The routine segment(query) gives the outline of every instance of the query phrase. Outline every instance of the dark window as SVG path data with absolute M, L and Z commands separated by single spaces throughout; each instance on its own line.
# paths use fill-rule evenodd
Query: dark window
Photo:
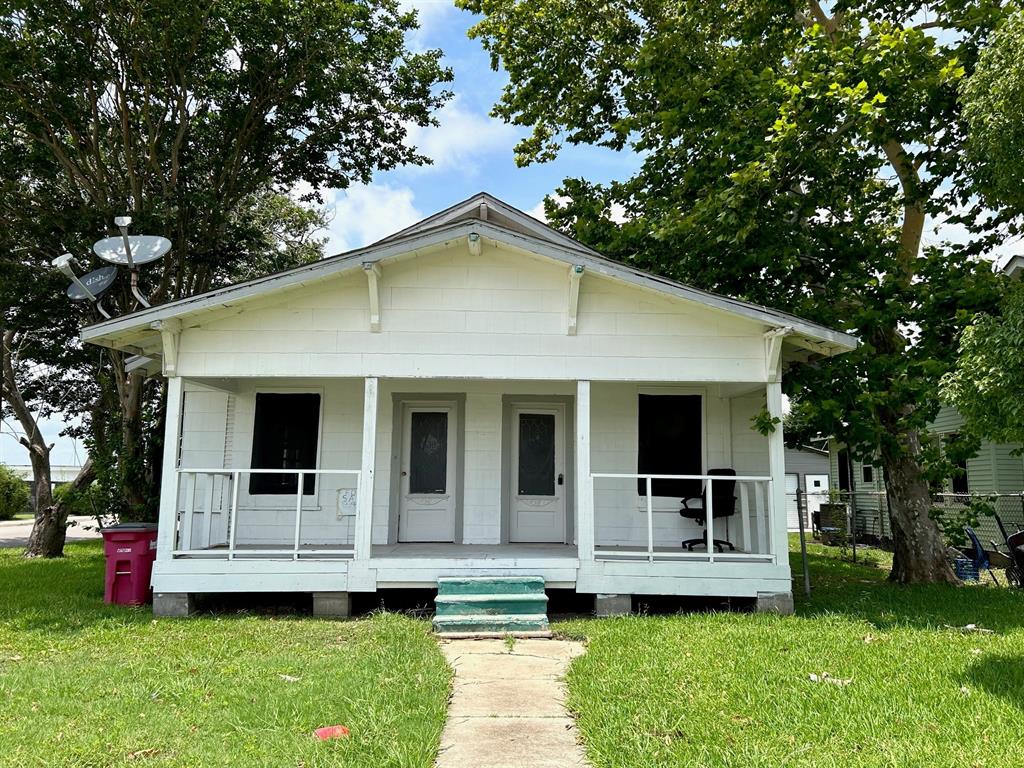
M 442 494 L 446 492 L 447 481 L 448 433 L 448 412 L 439 412 L 413 411 L 411 415 L 410 442 L 409 492 L 416 494 Z
M 953 474 L 951 481 L 953 494 L 969 494 L 969 485 L 967 471 L 967 460 L 965 459 L 953 465 L 960 470 Z
M 701 395 L 640 395 L 638 407 L 638 474 L 654 474 L 703 475 L 702 450 L 702 418 Z M 699 497 L 702 486 L 701 480 L 656 480 L 652 480 L 652 495 L 657 496 L 670 496 L 682 498 Z M 640 496 L 646 496 L 646 480 L 640 479 L 637 486 Z
M 862 468 L 862 478 L 864 483 L 873 483 L 873 467 L 865 464 Z
M 838 469 L 839 491 L 851 491 L 851 482 L 853 475 L 849 452 L 845 449 L 841 449 L 838 454 Z
M 320 394 L 257 393 L 254 422 L 254 431 L 251 467 L 255 469 L 315 469 L 319 426 Z M 296 494 L 298 474 L 251 474 L 249 482 L 249 494 Z M 315 475 L 306 475 L 303 480 L 303 495 L 313 494 L 315 486 Z
M 519 418 L 519 458 L 518 479 L 519 495 L 553 496 L 555 492 L 555 420 L 554 414 L 520 413 Z

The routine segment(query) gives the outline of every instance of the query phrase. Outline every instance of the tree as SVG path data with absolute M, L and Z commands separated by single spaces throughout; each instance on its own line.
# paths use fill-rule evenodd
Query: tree
M 7 520 L 12 518 L 16 515 L 24 512 L 28 509 L 30 497 L 25 482 L 6 466 L 0 463 L 0 520 Z
M 534 131 L 516 147 L 520 164 L 549 160 L 565 141 L 639 152 L 642 166 L 632 178 L 604 185 L 568 178 L 559 191 L 570 203 L 545 202 L 549 218 L 585 242 L 629 263 L 703 287 L 784 309 L 857 334 L 863 342 L 858 351 L 833 359 L 812 360 L 789 373 L 786 382 L 804 412 L 798 420 L 844 441 L 856 455 L 881 453 L 896 551 L 891 578 L 901 582 L 954 581 L 939 530 L 930 517 L 928 423 L 938 410 L 938 380 L 950 365 L 957 336 L 974 312 L 991 306 L 999 291 L 988 264 L 977 259 L 999 222 L 979 217 L 971 179 L 960 162 L 965 138 L 956 90 L 1003 11 L 993 2 L 940 3 L 927 9 L 920 2 L 839 2 L 829 15 L 818 2 L 652 0 L 639 4 L 552 0 L 460 0 L 460 6 L 485 16 L 471 31 L 511 77 L 494 113 Z M 955 216 L 983 231 L 966 247 L 922 242 L 927 219 Z M 621 224 L 611 218 L 612 205 L 626 214 Z
M 1005 205 L 1024 212 L 1024 11 L 1019 8 L 1008 14 L 993 34 L 990 44 L 983 50 L 974 73 L 963 81 L 961 89 L 965 117 L 968 125 L 967 153 L 974 165 L 980 193 L 994 207 Z
M 1024 443 L 1024 327 L 1024 285 L 1017 283 L 1010 289 L 998 313 L 981 313 L 961 337 L 956 368 L 943 378 L 943 394 L 964 418 L 966 427 L 978 435 L 996 442 L 1011 443 Z
M 975 168 L 980 194 L 991 205 L 1024 212 L 1024 12 L 1018 9 L 1005 19 L 992 36 L 991 44 L 982 52 L 975 72 L 964 81 L 961 90 L 968 127 L 968 154 Z M 943 378 L 943 393 L 964 417 L 967 428 L 976 434 L 997 442 L 1024 443 L 1024 400 L 1021 396 L 1024 379 L 1024 286 L 1018 282 L 1010 288 L 996 312 L 979 314 L 961 336 L 957 367 Z
M 368 182 L 376 170 L 427 161 L 406 140 L 408 125 L 427 125 L 450 94 L 436 87 L 452 77 L 435 50 L 412 54 L 405 46 L 405 34 L 416 27 L 415 14 L 401 10 L 396 0 L 285 0 L 270 3 L 224 0 L 180 3 L 170 0 L 31 3 L 20 0 L 0 0 L 0 178 L 19 188 L 18 202 L 0 205 L 0 231 L 31 245 L 24 265 L 41 266 L 62 242 L 90 266 L 100 266 L 89 254 L 91 242 L 110 231 L 114 215 L 131 214 L 135 231 L 164 235 L 173 242 L 170 255 L 144 272 L 142 288 L 153 305 L 200 292 L 234 280 L 320 256 L 320 247 L 294 234 L 313 222 L 282 194 L 300 185 L 312 190 L 300 203 L 317 202 L 316 189 Z M 124 511 L 135 518 L 150 514 L 157 490 L 163 395 L 161 385 L 125 368 L 124 354 L 105 351 L 79 410 L 86 413 L 99 404 L 112 405 L 112 418 L 92 424 L 96 447 L 108 450 L 96 463 L 116 473 Z M 136 306 L 125 280 L 104 301 L 114 314 Z M 87 308 L 67 310 L 63 314 L 94 321 Z M 16 326 L 38 330 L 14 316 Z

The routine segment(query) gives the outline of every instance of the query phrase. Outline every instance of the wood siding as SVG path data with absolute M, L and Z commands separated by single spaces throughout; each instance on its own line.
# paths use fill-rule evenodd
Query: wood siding
M 465 402 L 464 423 L 459 427 L 461 448 L 462 544 L 500 544 L 502 540 L 503 463 L 509 459 L 503 448 L 503 399 L 521 395 L 535 402 L 538 397 L 573 398 L 576 390 L 575 382 L 516 382 L 382 379 L 377 418 L 372 540 L 376 545 L 394 542 L 396 531 L 392 486 L 398 445 L 394 445 L 395 402 L 411 395 L 418 399 L 459 395 Z M 327 469 L 356 469 L 360 466 L 363 381 L 355 379 L 243 379 L 232 382 L 232 393 L 211 391 L 199 383 L 186 381 L 181 468 L 245 468 L 250 467 L 256 392 L 318 392 L 323 396 L 318 466 Z M 592 459 L 594 472 L 636 472 L 638 451 L 637 416 L 639 394 L 701 394 L 704 402 L 705 469 L 730 466 L 742 475 L 768 475 L 767 439 L 752 429 L 751 418 L 765 406 L 764 394 L 722 397 L 716 384 L 646 385 L 597 381 L 592 387 Z M 347 476 L 327 475 L 319 477 L 315 494 L 303 498 L 302 542 L 327 544 L 352 544 L 355 518 L 354 480 Z M 600 545 L 646 545 L 646 505 L 636 489 L 636 480 L 597 480 L 595 490 L 595 541 Z M 239 496 L 238 544 L 289 544 L 294 533 L 295 495 L 249 495 L 247 478 L 243 475 Z M 680 540 L 700 534 L 700 527 L 678 515 L 679 498 L 656 499 L 655 546 L 677 546 Z M 227 500 L 228 486 L 217 489 L 216 509 Z M 196 520 L 203 507 L 204 485 L 197 489 Z M 727 522 L 719 520 L 716 535 L 726 535 Z M 226 517 L 216 523 L 222 533 L 227 531 Z M 566 478 L 574 478 L 574 467 L 567 466 Z M 728 525 L 739 525 L 737 516 Z
M 488 245 L 480 256 L 472 257 L 461 243 L 385 265 L 380 280 L 381 332 L 370 333 L 367 279 L 363 273 L 341 275 L 277 295 L 270 303 L 253 301 L 182 331 L 177 371 L 184 376 L 335 376 L 507 378 L 511 379 L 754 382 L 765 381 L 763 324 L 588 272 L 581 280 L 577 335 L 567 335 L 568 271 L 566 265 Z

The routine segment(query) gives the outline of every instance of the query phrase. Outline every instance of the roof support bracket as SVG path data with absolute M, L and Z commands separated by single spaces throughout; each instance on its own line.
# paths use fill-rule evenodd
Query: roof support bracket
M 569 274 L 569 290 L 567 312 L 567 334 L 571 336 L 575 336 L 577 332 L 578 308 L 579 293 L 580 281 L 585 269 L 583 265 L 575 264 L 570 267 Z
M 776 382 L 781 380 L 781 354 L 783 341 L 785 337 L 793 332 L 793 327 L 786 326 L 772 329 L 764 333 L 765 348 L 766 378 L 768 382 Z
M 174 318 L 169 318 L 152 322 L 150 328 L 160 332 L 162 345 L 162 367 L 164 376 L 177 376 L 177 366 L 180 343 L 181 321 Z
M 380 332 L 381 328 L 380 299 L 380 289 L 379 282 L 381 275 L 381 268 L 376 262 L 365 262 L 362 267 L 367 276 L 368 282 L 370 321 L 370 328 L 371 332 Z

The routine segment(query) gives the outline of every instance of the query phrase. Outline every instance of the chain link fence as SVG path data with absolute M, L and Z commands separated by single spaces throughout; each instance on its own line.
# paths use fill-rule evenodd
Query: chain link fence
M 892 541 L 892 531 L 889 516 L 889 501 L 886 492 L 861 492 L 831 491 L 824 493 L 799 493 L 789 495 L 790 506 L 799 506 L 807 532 L 839 527 L 852 542 L 888 547 Z M 967 543 L 963 528 L 968 525 L 973 528 L 984 545 L 988 546 L 992 541 L 1003 544 L 1003 536 L 997 522 L 997 516 L 1010 533 L 1024 527 L 1024 491 L 1015 493 L 975 494 L 942 493 L 933 495 L 931 513 L 952 546 L 962 546 Z
M 852 549 L 852 560 L 857 561 L 857 546 L 868 544 L 887 548 L 892 544 L 892 532 L 889 516 L 889 499 L 885 492 L 857 492 L 835 491 L 812 493 L 798 492 L 787 495 L 787 512 L 790 530 L 803 530 L 806 539 L 817 538 L 824 542 Z M 967 494 L 947 493 L 933 494 L 930 515 L 936 520 L 950 547 L 971 553 L 965 527 L 972 528 L 995 566 L 1010 568 L 1015 567 L 1009 558 L 1006 537 L 1024 529 L 1024 491 L 1013 493 Z M 803 555 L 805 591 L 811 591 L 805 548 Z M 1015 578 L 1018 584 L 1022 578 L 1019 572 Z

